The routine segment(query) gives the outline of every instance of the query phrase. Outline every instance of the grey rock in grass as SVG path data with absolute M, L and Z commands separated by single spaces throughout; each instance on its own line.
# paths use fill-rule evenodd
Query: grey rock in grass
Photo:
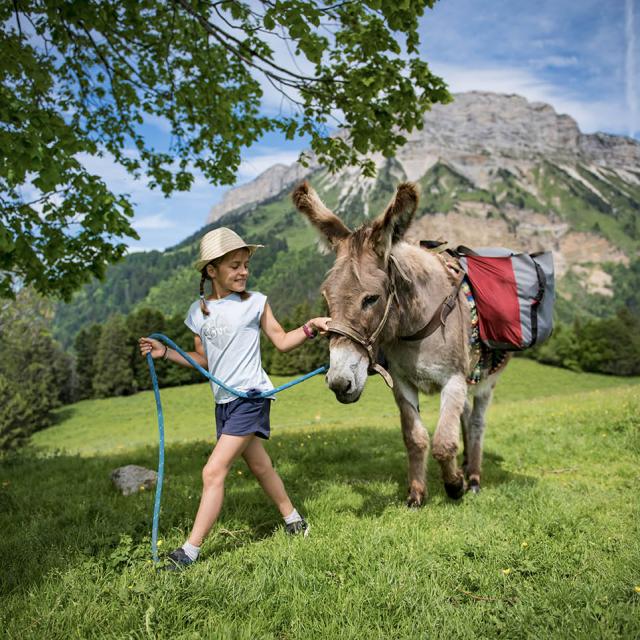
M 155 486 L 157 478 L 157 472 L 137 465 L 127 465 L 113 470 L 110 477 L 116 488 L 125 496 L 131 495 L 140 491 L 152 488 Z

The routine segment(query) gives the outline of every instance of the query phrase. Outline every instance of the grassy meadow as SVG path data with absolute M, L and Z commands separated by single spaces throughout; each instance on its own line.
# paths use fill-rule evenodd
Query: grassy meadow
M 131 463 L 157 468 L 157 425 L 152 392 L 124 398 L 84 401 L 59 410 L 57 425 L 35 435 L 29 448 L 0 460 L 1 634 L 9 638 L 319 638 L 640 638 L 640 380 L 566 372 L 518 358 L 506 370 L 489 413 L 482 492 L 455 503 L 446 497 L 435 461 L 429 460 L 429 501 L 418 511 L 405 508 L 406 458 L 393 397 L 379 377 L 371 377 L 358 404 L 340 406 L 319 377 L 281 394 L 272 411 L 272 439 L 266 444 L 296 506 L 308 517 L 312 530 L 307 540 L 284 536 L 279 516 L 240 461 L 229 476 L 223 515 L 203 547 L 202 560 L 181 575 L 157 573 L 151 563 L 150 538 L 153 492 L 123 497 L 110 485 L 109 473 L 116 467 Z M 166 427 L 166 476 L 160 527 L 163 552 L 183 543 L 199 501 L 200 470 L 211 450 L 215 430 L 210 389 L 206 384 L 162 390 Z M 432 434 L 439 401 L 431 396 L 420 403 L 425 424 Z

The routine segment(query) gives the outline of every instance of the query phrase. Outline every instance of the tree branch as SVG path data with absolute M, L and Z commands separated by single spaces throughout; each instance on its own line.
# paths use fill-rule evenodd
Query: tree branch
M 23 38 L 23 33 L 20 20 L 20 15 L 17 3 L 17 0 L 13 0 L 14 12 L 15 12 L 16 20 L 18 28 L 19 35 L 21 41 Z
M 232 53 L 244 61 L 265 73 L 272 73 L 260 68 L 254 63 L 248 60 L 238 51 L 227 42 L 223 41 L 225 37 L 235 42 L 239 47 L 244 45 L 239 39 L 213 24 L 206 18 L 200 14 L 191 6 L 187 0 L 173 0 L 179 3 L 182 7 L 204 27 L 206 31 L 212 35 Z M 271 60 L 263 56 L 253 49 L 248 49 L 249 53 L 276 70 L 301 81 L 318 82 L 318 78 L 303 76 L 295 73 L 288 69 L 278 66 Z

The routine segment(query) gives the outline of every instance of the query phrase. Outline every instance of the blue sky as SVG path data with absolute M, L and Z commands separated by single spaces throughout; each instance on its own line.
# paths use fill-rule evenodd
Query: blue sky
M 638 106 L 640 87 L 640 64 L 636 39 L 640 39 L 640 0 L 540 0 L 534 3 L 529 0 L 441 0 L 421 20 L 421 53 L 434 72 L 444 77 L 453 91 L 483 90 L 520 94 L 531 100 L 547 101 L 559 112 L 568 114 L 575 118 L 583 132 L 603 131 L 640 138 L 640 117 Z M 132 251 L 166 248 L 178 242 L 204 225 L 209 211 L 228 187 L 214 187 L 199 177 L 191 191 L 167 198 L 147 188 L 143 181 L 135 181 L 120 168 L 103 160 L 87 159 L 92 170 L 105 177 L 112 189 L 131 194 L 136 210 L 134 225 L 141 239 L 129 245 Z M 238 177 L 238 184 L 249 181 L 274 163 L 293 163 L 304 146 L 303 141 L 288 142 L 272 134 L 246 152 Z M 151 136 L 162 139 L 162 128 L 150 127 Z

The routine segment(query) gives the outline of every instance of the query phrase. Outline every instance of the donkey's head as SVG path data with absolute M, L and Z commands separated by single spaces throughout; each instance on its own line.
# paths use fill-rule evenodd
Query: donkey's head
M 397 322 L 395 315 L 390 313 L 393 294 L 390 279 L 390 256 L 393 245 L 401 240 L 411 222 L 417 208 L 418 196 L 416 185 L 402 182 L 385 210 L 378 218 L 352 232 L 341 220 L 324 205 L 309 183 L 305 181 L 296 188 L 293 194 L 294 204 L 310 221 L 320 233 L 322 239 L 336 254 L 336 260 L 322 286 L 322 292 L 328 303 L 332 331 L 330 345 L 330 366 L 327 376 L 328 384 L 340 402 L 349 403 L 357 401 L 361 395 L 381 337 L 392 322 Z

